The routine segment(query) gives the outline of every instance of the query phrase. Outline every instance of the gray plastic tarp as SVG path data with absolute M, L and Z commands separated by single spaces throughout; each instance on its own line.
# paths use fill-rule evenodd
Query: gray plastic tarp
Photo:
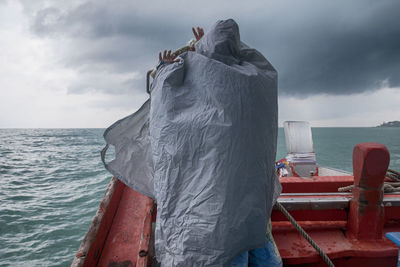
M 116 159 L 105 165 L 107 169 L 130 187 L 157 200 L 156 238 L 155 242 L 157 259 L 165 266 L 227 266 L 235 256 L 244 251 L 264 246 L 267 222 L 273 205 L 281 189 L 274 169 L 277 133 L 277 73 L 270 63 L 256 50 L 250 48 L 240 41 L 238 26 L 232 19 L 217 22 L 203 38 L 195 44 L 196 51 L 181 54 L 182 62 L 162 66 L 158 71 L 151 87 L 151 97 L 138 112 L 115 123 L 104 134 L 107 143 L 115 146 Z

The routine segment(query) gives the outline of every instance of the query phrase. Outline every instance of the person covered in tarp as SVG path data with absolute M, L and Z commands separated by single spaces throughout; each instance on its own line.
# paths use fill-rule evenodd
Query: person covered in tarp
M 151 97 L 137 112 L 115 123 L 106 130 L 104 136 L 108 144 L 114 145 L 116 158 L 105 165 L 108 170 L 130 187 L 154 199 L 157 203 L 157 215 L 155 233 L 156 258 L 164 266 L 248 266 L 278 266 L 282 264 L 271 234 L 269 221 L 272 207 L 281 190 L 274 167 L 276 150 L 277 128 L 277 72 L 261 53 L 241 42 L 238 25 L 230 19 L 216 22 L 205 35 L 201 28 L 193 29 L 196 39 L 191 48 L 178 56 L 168 51 L 159 54 L 160 61 L 150 89 Z
M 267 227 L 266 240 L 266 245 L 263 247 L 250 250 L 242 253 L 235 258 L 231 263 L 231 267 L 257 266 L 282 266 L 282 262 L 280 256 L 273 238 L 271 232 L 271 224 L 269 220 Z M 159 62 L 157 66 L 157 70 L 164 64 L 171 64 L 176 62 L 180 62 L 180 59 L 177 59 L 177 55 L 172 55 L 170 50 L 164 50 L 164 52 L 159 52 Z M 204 34 L 204 30 L 197 26 L 197 32 L 195 28 L 191 28 L 195 37 L 195 41 L 198 42 L 202 38 Z M 195 51 L 195 49 L 192 50 Z

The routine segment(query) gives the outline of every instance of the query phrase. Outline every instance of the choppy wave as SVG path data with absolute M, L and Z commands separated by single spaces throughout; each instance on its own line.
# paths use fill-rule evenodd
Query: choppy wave
M 1 129 L 0 134 L 0 242 L 0 266 L 69 266 L 96 211 L 111 176 L 104 169 L 99 157 L 99 152 L 104 145 L 102 135 L 103 129 Z

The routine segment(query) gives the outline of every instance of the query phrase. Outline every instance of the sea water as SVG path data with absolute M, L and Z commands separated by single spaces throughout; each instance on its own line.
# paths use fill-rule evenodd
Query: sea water
M 73 259 L 97 209 L 111 176 L 104 168 L 100 158 L 100 151 L 105 144 L 102 137 L 104 129 L 0 129 L 0 266 L 69 266 Z M 319 165 L 331 167 L 348 171 L 352 171 L 352 151 L 355 144 L 363 142 L 378 142 L 386 145 L 391 153 L 390 168 L 400 171 L 400 128 L 312 128 L 314 147 Z M 284 157 L 286 153 L 283 129 L 279 129 L 277 160 Z

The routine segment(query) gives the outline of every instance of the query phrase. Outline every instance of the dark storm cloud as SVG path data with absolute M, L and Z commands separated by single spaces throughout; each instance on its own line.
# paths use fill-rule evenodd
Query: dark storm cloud
M 72 82 L 68 87 L 68 93 L 83 93 L 93 91 L 114 94 L 125 94 L 129 90 L 133 94 L 141 91 L 145 92 L 145 73 L 157 63 L 157 52 L 163 49 L 182 46 L 182 39 L 188 41 L 191 37 L 190 26 L 180 22 L 168 20 L 169 14 L 160 15 L 157 20 L 151 15 L 140 12 L 129 0 L 110 4 L 106 1 L 97 1 L 95 2 L 87 2 L 70 9 L 63 9 L 56 7 L 49 7 L 36 11 L 31 27 L 32 31 L 39 36 L 59 40 L 60 58 L 61 63 L 67 67 L 75 69 L 80 73 L 80 79 Z M 110 82 L 103 78 L 108 75 L 137 72 L 141 74 L 142 79 L 139 81 L 133 78 L 110 79 Z M 100 80 L 96 73 L 102 73 Z M 179 39 L 175 36 L 184 36 Z
M 205 5 L 197 7 L 188 6 L 175 12 L 173 7 L 181 2 L 170 3 L 169 8 L 145 7 L 132 1 L 100 1 L 86 2 L 70 8 L 53 6 L 37 10 L 32 23 L 32 31 L 39 36 L 60 40 L 60 57 L 63 64 L 88 75 L 82 75 L 81 80 L 71 85 L 69 91 L 75 93 L 95 90 L 117 93 L 108 87 L 122 87 L 121 92 L 129 91 L 129 86 L 142 87 L 141 83 L 133 83 L 126 88 L 126 77 L 103 82 L 103 86 L 89 86 L 98 83 L 96 73 L 101 71 L 105 77 L 109 74 L 140 72 L 143 78 L 145 71 L 156 63 L 156 55 L 159 50 L 166 48 L 172 49 L 182 46 L 190 37 L 190 27 L 197 22 L 207 27 L 218 19 L 233 17 L 239 24 L 243 40 L 263 53 L 278 70 L 280 93 L 302 96 L 318 93 L 333 94 L 349 94 L 378 89 L 384 85 L 392 87 L 400 87 L 400 28 L 398 23 L 399 1 L 308 1 L 279 1 L 272 4 L 234 2 L 229 5 Z
M 400 1 L 394 2 L 385 2 L 349 7 L 353 12 L 341 15 L 334 10 L 329 14 L 329 10 L 319 10 L 325 17 L 314 15 L 307 22 L 290 29 L 283 28 L 280 32 L 275 32 L 273 40 L 265 52 L 277 50 L 279 46 L 284 46 L 279 54 L 269 53 L 272 61 L 276 62 L 276 66 L 280 75 L 280 89 L 286 93 L 300 95 L 306 93 L 349 94 L 378 89 L 383 86 L 400 87 L 400 29 L 398 21 L 398 13 L 400 9 Z

